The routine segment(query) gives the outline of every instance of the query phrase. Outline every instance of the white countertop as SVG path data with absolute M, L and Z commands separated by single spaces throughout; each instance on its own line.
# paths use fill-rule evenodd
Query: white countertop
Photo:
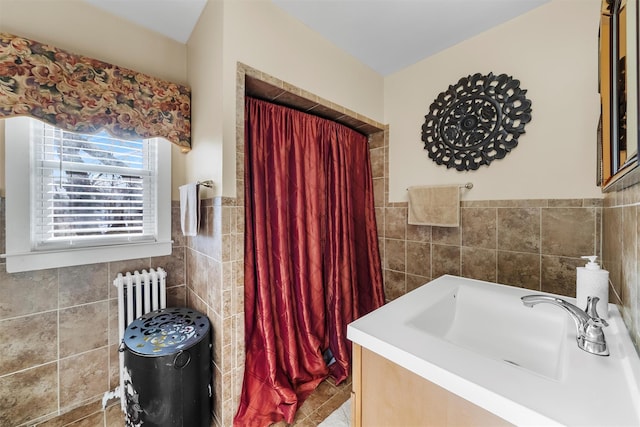
M 596 356 L 579 349 L 576 342 L 576 328 L 572 318 L 561 309 L 547 304 L 541 304 L 528 310 L 557 311 L 566 316 L 566 339 L 561 354 L 559 376 L 552 378 L 484 355 L 452 343 L 438 336 L 415 327 L 416 320 L 431 304 L 460 286 L 497 291 L 506 298 L 512 298 L 521 305 L 520 296 L 545 293 L 453 276 L 443 276 L 399 298 L 348 325 L 348 339 L 516 425 L 529 426 L 558 425 L 593 426 L 640 426 L 640 362 L 616 305 L 609 304 L 609 326 L 604 329 L 611 356 Z M 559 296 L 572 304 L 576 299 Z M 500 310 L 500 303 L 491 309 Z

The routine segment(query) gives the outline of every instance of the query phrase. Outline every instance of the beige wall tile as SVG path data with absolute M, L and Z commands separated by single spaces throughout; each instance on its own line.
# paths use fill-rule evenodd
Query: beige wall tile
M 3 345 L 3 349 L 0 353 L 0 376 L 29 368 L 34 366 L 56 361 L 58 357 L 58 316 L 56 311 L 49 312 L 4 320 L 0 320 L 0 341 Z
M 370 135 L 369 140 L 370 149 L 374 149 L 376 148 L 383 147 L 385 144 L 385 133 L 382 131 Z
M 407 292 L 414 290 L 426 284 L 431 280 L 431 276 L 421 276 L 406 274 L 406 286 Z
M 640 221 L 637 204 L 640 194 L 640 185 L 634 184 L 619 191 L 607 192 L 605 196 L 602 220 L 603 265 L 609 271 L 611 285 L 609 295 L 610 302 L 616 303 L 621 309 L 623 318 L 638 351 L 640 351 L 640 297 L 638 267 L 638 255 L 640 248 Z
M 385 193 L 386 179 L 382 178 L 373 178 L 374 198 L 374 203 L 375 207 L 385 207 Z
M 223 263 L 208 258 L 207 263 L 207 269 L 208 273 L 207 280 L 207 292 L 205 296 L 205 301 L 212 310 L 218 314 L 223 315 L 223 280 L 224 268 Z M 231 284 L 232 278 L 228 277 L 225 286 L 230 288 Z
M 512 252 L 498 251 L 498 283 L 535 290 L 540 290 L 540 255 L 535 254 Z
M 57 380 L 58 374 L 57 363 L 54 362 L 9 375 L 0 377 L 0 420 L 1 426 L 16 426 L 26 422 L 55 412 L 58 407 L 58 395 Z
M 120 385 L 119 370 L 120 364 L 119 360 L 120 354 L 119 349 L 120 345 L 119 344 L 113 344 L 108 347 L 109 358 L 108 377 L 109 386 L 109 390 L 113 390 Z
M 105 413 L 105 427 L 122 427 L 125 423 L 124 415 L 121 409 L 119 404 L 115 404 L 110 406 L 106 408 Z
M 186 306 L 207 315 L 210 319 L 212 316 L 212 310 L 210 310 L 205 301 L 202 299 L 190 289 L 188 289 L 187 294 L 186 300 L 187 302 Z
M 186 303 L 186 285 L 183 285 L 174 287 L 167 288 L 167 307 L 185 307 Z
M 58 277 L 56 269 L 51 269 L 9 274 L 6 272 L 5 264 L 0 264 L 0 305 L 0 319 L 4 319 L 29 314 L 57 309 L 58 307 Z
M 400 272 L 389 270 L 385 270 L 385 282 L 384 284 L 385 298 L 389 301 L 393 300 L 405 294 L 406 292 L 406 275 L 404 272 Z
M 379 239 L 380 238 L 385 235 L 384 234 L 385 220 L 384 214 L 385 208 L 380 208 L 376 207 L 375 210 L 376 224 L 376 228 Z
M 430 228 L 432 229 L 431 235 L 432 243 L 436 244 L 461 246 L 461 234 L 460 227 L 434 227 L 436 226 Z
M 160 257 L 155 257 L 151 259 L 151 263 L 154 268 L 162 267 L 167 272 L 166 285 L 169 287 L 182 285 L 186 283 L 185 264 L 185 247 L 175 247 L 174 245 L 171 255 Z
M 406 239 L 407 210 L 406 208 L 401 208 L 397 207 L 395 208 L 387 208 L 385 211 L 385 237 L 388 239 Z
M 424 242 L 430 242 L 431 240 L 432 227 L 430 226 L 419 225 L 407 224 L 406 232 L 407 240 L 411 241 Z
M 541 259 L 541 290 L 545 292 L 553 293 L 572 297 L 576 297 L 576 267 L 585 265 L 585 261 L 581 259 L 553 256 L 549 256 L 543 255 Z
M 180 212 L 179 201 L 172 201 L 171 220 L 171 237 L 173 241 L 173 247 L 183 247 L 186 243 L 186 239 L 182 232 L 181 225 Z
M 104 300 L 108 298 L 108 285 L 109 281 L 108 270 L 108 264 L 105 263 L 59 268 L 59 305 L 61 308 Z
M 220 247 L 221 251 L 219 256 L 215 256 L 212 258 L 220 262 L 227 262 L 232 260 L 235 252 L 235 236 L 228 234 L 223 234 L 221 241 L 222 243 Z
M 603 212 L 603 234 L 602 247 L 603 267 L 609 271 L 610 275 L 610 280 L 614 289 L 616 294 L 620 297 L 622 290 L 622 241 L 621 237 L 624 233 L 622 227 L 622 208 L 605 208 Z
M 101 414 L 101 404 L 98 402 L 92 402 L 92 403 L 73 409 L 59 416 L 55 417 L 37 425 L 37 427 L 60 427 L 74 425 L 72 426 L 77 426 L 76 422 L 78 422 L 91 416 L 96 416 L 97 412 Z M 94 426 L 102 426 L 102 423 L 95 419 L 94 422 Z
M 495 208 L 463 208 L 461 212 L 462 246 L 466 246 L 480 248 L 493 249 L 497 249 L 497 214 Z
M 542 232 L 541 243 L 542 253 L 546 255 L 554 255 L 570 257 L 579 257 L 585 255 L 593 255 L 598 250 L 595 246 L 596 212 L 596 208 L 543 208 L 541 216 Z
M 435 279 L 446 274 L 457 275 L 461 275 L 461 248 L 458 246 L 438 245 L 434 244 L 431 249 L 432 253 L 432 278 Z
M 232 233 L 231 235 L 233 243 L 233 253 L 227 259 L 233 262 L 245 259 L 244 258 L 244 235 L 237 233 Z
M 212 265 L 212 259 L 199 252 L 187 249 L 186 265 L 187 273 L 187 282 L 189 287 L 203 300 L 207 300 L 209 290 L 207 286 L 209 270 Z
M 553 200 L 543 199 L 517 199 L 513 200 L 493 200 L 487 201 L 487 206 L 491 207 L 504 208 L 535 208 L 548 207 L 549 203 L 553 203 Z
M 124 275 L 127 271 L 132 273 L 135 271 L 149 270 L 152 267 L 150 258 L 137 258 L 139 259 L 134 259 L 122 261 L 118 261 L 109 263 L 109 280 L 114 280 L 117 276 L 118 273 L 122 273 Z M 112 291 L 116 292 L 115 291 L 115 286 Z
M 488 249 L 467 247 L 461 247 L 461 261 L 462 259 L 461 275 L 464 277 L 487 281 L 496 282 L 497 278 L 497 263 L 496 259 L 497 255 L 496 250 L 492 249 Z
M 224 345 L 223 338 L 223 322 L 222 317 L 218 314 L 212 313 L 209 317 L 211 324 L 212 335 L 211 336 L 213 347 L 212 352 L 212 356 L 214 364 L 220 369 L 221 369 L 223 361 L 223 349 Z
M 223 388 L 222 379 L 223 376 L 221 371 L 214 366 L 213 373 L 213 397 L 212 395 L 214 417 L 219 420 L 221 419 L 223 410 L 223 402 L 222 397 L 223 395 L 222 386 Z
M 67 427 L 92 427 L 99 426 L 103 425 L 104 421 L 104 412 L 100 411 L 83 418 L 67 425 Z
M 6 223 L 5 198 L 0 196 L 0 249 L 1 253 L 6 253 Z
M 408 274 L 426 277 L 431 277 L 431 246 L 429 243 L 408 241 L 406 243 L 406 271 Z
M 637 312 L 638 308 L 637 304 L 638 282 L 638 261 L 637 257 L 638 241 L 638 233 L 623 232 L 620 237 L 622 241 L 622 266 L 621 289 L 622 293 L 621 298 L 624 306 L 631 319 L 638 318 Z M 631 206 L 624 206 L 622 209 L 622 230 L 640 230 L 637 221 L 637 206 L 633 205 Z M 637 325 L 632 321 L 631 327 L 632 335 L 636 335 L 637 329 Z
M 236 227 L 234 231 L 236 233 L 244 235 L 245 225 L 245 211 L 244 206 L 237 206 L 235 210 L 235 223 Z M 240 201 L 237 202 L 240 203 Z
M 540 252 L 540 209 L 536 208 L 501 208 L 497 210 L 497 223 L 498 250 L 538 253 Z
M 108 309 L 109 303 L 106 301 L 79 306 L 60 310 L 59 317 L 59 337 L 60 357 L 62 358 L 108 345 Z
M 36 404 L 29 398 L 24 399 L 26 405 L 18 404 L 24 420 L 48 420 L 45 425 L 56 426 L 76 422 L 80 425 L 93 425 L 93 419 L 79 414 L 77 410 L 67 411 L 90 399 L 100 400 L 102 392 L 115 388 L 119 381 L 118 374 L 117 293 L 111 282 L 117 273 L 146 269 L 167 258 L 172 266 L 167 268 L 170 275 L 184 276 L 184 256 L 176 256 L 175 251 L 185 253 L 184 247 L 175 249 L 172 256 L 152 260 L 145 258 L 117 262 L 12 274 L 6 274 L 4 264 L 0 264 L 0 339 L 12 342 L 3 354 L 11 361 L 4 361 L 0 355 L 0 362 L 5 369 L 0 375 L 5 384 L 10 383 L 13 378 L 24 378 L 19 381 L 21 389 L 31 394 Z M 95 351 L 103 352 L 98 369 L 94 369 L 97 382 L 101 384 L 98 390 L 86 377 L 69 381 L 65 371 L 58 376 L 58 357 L 64 358 L 60 366 L 73 373 L 79 369 L 68 360 L 89 356 Z M 185 305 L 185 286 L 168 289 L 169 300 L 181 300 L 180 307 Z M 58 394 L 63 388 L 65 392 L 61 405 L 63 416 L 55 416 L 58 411 Z M 42 398 L 40 389 L 50 387 L 52 392 L 46 392 L 48 398 Z M 0 388 L 0 401 L 4 401 L 9 392 Z M 45 413 L 41 412 L 40 403 L 53 406 Z M 0 421 L 0 425 L 17 425 L 12 423 Z M 36 372 L 38 380 L 32 379 L 31 372 Z M 29 367 L 41 364 L 47 364 L 34 368 Z M 2 407 L 0 418 L 5 412 Z M 97 407 L 101 412 L 99 401 Z
M 583 199 L 557 199 L 553 200 L 550 200 L 548 206 L 551 207 L 583 207 Z
M 493 205 L 495 205 L 495 201 L 485 200 L 469 201 L 465 200 L 461 200 L 460 202 L 461 208 L 472 208 L 493 207 L 497 207 Z M 502 201 L 497 201 L 500 202 Z
M 583 199 L 583 207 L 603 207 L 603 199 L 598 199 L 595 198 L 591 199 Z
M 385 239 L 385 249 L 387 252 L 386 262 L 384 268 L 392 270 L 404 272 L 406 264 L 406 240 L 389 239 Z
M 381 147 L 382 148 L 372 149 L 370 151 L 371 165 L 372 177 L 377 178 L 384 177 L 385 154 L 385 150 Z
M 66 358 L 60 360 L 60 405 L 62 409 L 89 399 L 98 397 L 108 390 L 109 384 L 109 373 L 108 366 L 109 360 L 108 347 L 101 348 Z
M 636 274 L 628 285 L 630 288 L 628 293 L 630 297 L 629 303 L 623 305 L 629 308 L 630 320 L 627 326 L 633 331 L 632 336 L 639 354 L 640 354 L 640 286 L 639 284 L 640 278 L 637 272 Z M 637 254 L 640 254 L 640 227 L 640 217 L 636 222 L 636 238 L 637 248 L 635 254 L 629 253 L 624 255 L 630 257 L 631 259 L 630 263 L 635 263 L 640 269 L 640 262 Z M 639 215 L 640 215 L 640 210 L 636 208 Z M 640 193 L 640 186 L 637 187 Z

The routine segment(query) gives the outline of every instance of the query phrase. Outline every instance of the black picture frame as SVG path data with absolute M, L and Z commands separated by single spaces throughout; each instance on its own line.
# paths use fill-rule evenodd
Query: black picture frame
M 638 85 L 637 81 L 638 69 L 638 0 L 602 0 L 599 34 L 599 88 L 601 103 L 601 112 L 598 127 L 598 174 L 597 183 L 603 190 L 607 191 L 640 182 L 640 172 L 638 172 L 639 133 L 638 128 Z M 634 171 L 634 178 L 622 180 L 625 176 Z M 634 46 L 634 51 L 629 50 L 629 46 Z

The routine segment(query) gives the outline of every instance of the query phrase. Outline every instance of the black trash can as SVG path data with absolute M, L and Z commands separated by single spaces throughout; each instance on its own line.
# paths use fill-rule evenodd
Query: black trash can
M 126 406 L 125 418 L 127 427 L 209 427 L 211 408 L 211 344 L 210 323 L 207 317 L 196 310 L 185 308 L 166 308 L 148 313 L 133 321 L 126 329 L 123 342 L 124 360 L 124 379 Z

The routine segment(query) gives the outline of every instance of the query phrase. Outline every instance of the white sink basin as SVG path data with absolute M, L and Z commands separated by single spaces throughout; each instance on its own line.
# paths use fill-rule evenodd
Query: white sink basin
M 532 307 L 525 307 L 520 297 L 541 292 L 453 276 L 442 276 L 389 303 L 348 325 L 347 335 L 350 340 L 467 400 L 518 426 L 578 425 L 583 426 L 640 426 L 640 361 L 617 307 L 610 303 L 608 325 L 603 331 L 610 351 L 610 356 L 597 356 L 577 348 L 575 322 L 564 309 L 550 304 L 538 304 Z M 553 295 L 574 304 L 576 299 Z
M 407 321 L 408 325 L 423 333 L 427 333 L 484 356 L 499 360 L 531 371 L 552 379 L 559 379 L 562 374 L 562 356 L 566 343 L 567 313 L 557 307 L 544 307 L 540 305 L 533 308 L 525 307 L 517 296 L 507 294 L 502 290 L 466 285 L 460 285 Z

